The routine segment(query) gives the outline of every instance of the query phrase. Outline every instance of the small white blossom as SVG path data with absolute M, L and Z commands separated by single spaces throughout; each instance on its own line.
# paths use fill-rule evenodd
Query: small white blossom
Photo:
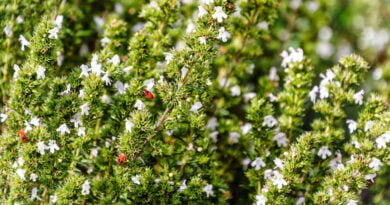
M 80 127 L 79 126 L 77 135 L 81 137 L 81 136 L 85 136 L 86 134 L 86 128 L 84 127 Z
M 212 188 L 213 190 L 213 185 L 212 184 L 208 184 L 203 188 L 203 192 L 207 193 L 206 194 L 208 198 L 209 196 L 214 194 Z
M 87 65 L 82 64 L 80 67 L 81 71 L 81 73 L 79 77 L 80 78 L 84 76 L 87 77 L 89 77 L 89 72 L 88 74 L 89 70 L 89 69 Z
M 142 101 L 138 99 L 137 99 L 134 106 L 136 108 L 139 110 L 140 110 L 144 109 L 146 105 L 142 102 L 144 101 Z
M 183 180 L 178 190 L 178 192 L 181 192 L 187 189 L 186 180 Z
M 131 131 L 134 126 L 134 125 L 129 119 L 125 119 L 125 128 L 126 132 L 131 132 Z
M 376 173 L 372 173 L 374 174 L 369 174 L 365 175 L 364 179 L 365 178 L 367 180 L 372 182 L 373 184 L 374 182 L 374 180 L 376 176 Z
M 284 164 L 283 160 L 279 159 L 280 158 L 276 158 L 272 161 L 275 163 L 276 168 L 283 169 L 284 168 Z
M 16 64 L 14 64 L 13 68 L 14 70 L 13 78 L 16 79 L 20 78 L 19 77 L 19 75 L 20 67 Z
M 215 13 L 212 16 L 212 18 L 217 19 L 218 22 L 221 23 L 222 23 L 224 18 L 225 20 L 228 17 L 226 13 L 224 12 L 222 7 L 220 6 L 218 6 L 213 9 L 215 9 Z
M 48 37 L 52 39 L 58 39 L 58 32 L 61 30 L 57 27 L 54 27 L 54 28 L 48 31 L 49 35 Z
M 279 189 L 281 189 L 283 186 L 287 185 L 287 181 L 284 180 L 284 176 L 277 171 L 274 171 L 273 173 L 274 175 L 272 179 L 272 181 L 273 185 L 274 185 Z
M 277 72 L 277 68 L 275 67 L 271 67 L 269 73 L 269 79 L 272 81 L 279 81 L 280 78 Z
M 153 78 L 149 78 L 151 79 L 146 80 L 144 84 L 147 90 L 150 90 L 148 91 L 152 90 L 155 85 L 155 80 Z
M 166 64 L 169 64 L 173 58 L 175 56 L 171 53 L 169 52 L 165 52 L 163 53 L 165 56 Z
M 288 65 L 292 63 L 299 62 L 301 62 L 302 61 L 304 56 L 303 55 L 303 50 L 301 48 L 295 49 L 291 47 L 289 47 L 290 55 L 287 51 L 283 51 L 281 54 L 282 59 L 283 57 L 282 63 L 282 67 L 286 67 Z
M 266 165 L 265 163 L 261 157 L 257 157 L 253 162 L 252 160 L 251 166 L 256 168 L 255 169 L 255 170 L 259 170 L 263 167 L 267 166 Z
M 245 94 L 244 93 L 244 98 L 245 102 L 247 102 L 254 98 L 255 96 L 256 98 L 256 93 L 254 92 L 249 92 Z
M 252 127 L 252 124 L 250 123 L 245 123 L 245 124 L 240 127 L 240 128 L 242 132 L 242 134 L 246 135 L 247 134 L 249 133 Z
M 204 8 L 203 6 L 198 6 L 198 18 L 200 18 L 208 14 L 208 13 Z
M 109 62 L 110 62 L 114 65 L 116 66 L 117 65 L 120 63 L 120 59 L 119 55 L 115 54 L 110 60 L 109 58 Z
M 140 178 L 140 176 L 138 175 L 135 176 L 130 179 L 132 180 L 134 184 L 141 185 Z
M 332 154 L 327 146 L 322 146 L 319 150 L 317 154 L 317 155 L 323 159 L 326 159 L 327 157 L 332 155 Z
M 194 112 L 194 113 L 198 114 L 198 110 L 203 106 L 201 102 L 195 102 L 191 107 L 190 111 Z
M 259 195 L 256 195 L 255 197 L 256 201 L 256 205 L 266 205 L 267 199 L 263 194 Z
M 59 146 L 57 145 L 56 140 L 49 140 L 49 142 L 47 148 L 48 149 L 51 151 L 49 152 L 53 154 L 57 149 L 57 151 L 59 150 Z
M 59 126 L 56 131 L 60 132 L 61 134 L 62 135 L 67 134 L 65 133 L 70 134 L 70 131 L 66 124 L 63 124 Z
M 133 68 L 133 66 L 128 66 L 124 68 L 123 67 L 123 71 L 127 74 L 129 74 L 129 73 Z
M 199 44 L 206 45 L 206 38 L 202 36 L 200 37 L 198 37 L 199 42 L 201 43 Z
M 258 26 L 256 27 L 262 30 L 266 30 L 265 31 L 269 30 L 269 23 L 265 21 L 261 21 L 263 22 L 259 22 L 256 26 Z
M 320 86 L 319 90 L 320 96 L 319 95 L 320 99 L 325 99 L 329 97 L 329 92 L 328 88 L 324 86 Z
M 25 133 L 30 132 L 28 131 L 32 131 L 32 127 L 29 122 L 25 121 L 24 120 L 25 130 L 24 128 Z
M 12 27 L 10 25 L 6 25 L 3 30 L 7 37 L 12 35 L 13 34 Z
M 97 157 L 98 155 L 98 149 L 99 149 L 97 146 L 96 148 L 92 148 L 91 150 L 91 154 L 93 157 Z
M 36 180 L 38 177 L 35 173 L 31 173 L 30 176 L 30 180 L 33 180 L 31 181 L 36 182 Z
M 21 50 L 24 51 L 25 49 L 25 47 L 29 47 L 30 43 L 30 42 L 26 40 L 26 38 L 22 35 L 20 35 L 18 40 L 20 41 L 21 45 Z
M 67 83 L 66 88 L 62 93 L 61 91 L 60 95 L 69 95 L 71 92 L 71 86 L 72 85 L 68 84 Z
M 190 20 L 188 23 L 186 30 L 186 33 L 189 34 L 190 34 L 196 31 L 196 28 L 194 23 Z
M 85 180 L 85 181 L 82 186 L 82 190 L 81 194 L 84 195 L 89 195 L 90 193 L 90 182 L 88 180 L 89 179 Z
M 358 201 L 356 200 L 354 200 L 350 199 L 350 201 L 349 199 L 346 205 L 358 205 Z
M 270 102 L 276 102 L 278 99 L 278 97 L 271 93 L 268 94 L 268 95 Z
M 8 116 L 7 114 L 1 113 L 0 116 L 0 122 L 3 123 L 7 120 Z
M 318 86 L 314 86 L 310 92 L 309 93 L 310 99 L 314 104 L 317 96 L 318 91 L 319 92 Z
M 346 122 L 348 125 L 349 132 L 352 133 L 356 130 L 358 125 L 356 121 L 349 119 L 347 120 L 346 121 Z
M 50 195 L 50 199 L 53 204 L 57 202 L 58 198 L 56 195 Z
M 80 106 L 81 111 L 81 115 L 86 115 L 84 116 L 89 115 L 89 112 L 90 108 L 88 104 L 89 103 L 84 103 L 84 104 Z
M 102 78 L 102 79 L 104 82 L 106 86 L 110 86 L 111 85 L 111 81 L 109 77 L 110 75 L 108 71 L 106 71 L 103 77 Z
M 211 130 L 215 130 L 218 125 L 219 125 L 218 121 L 216 117 L 211 117 L 213 118 L 210 118 L 207 124 L 207 128 Z
M 41 200 L 41 199 L 38 195 L 38 188 L 36 187 L 34 187 L 31 192 L 31 200 Z
M 364 130 L 365 132 L 370 131 L 373 126 L 374 126 L 374 122 L 372 121 L 368 121 L 365 123 Z
M 32 117 L 30 121 L 30 124 L 34 126 L 39 126 L 40 124 L 41 123 L 39 118 L 37 117 Z
M 44 141 L 41 141 L 37 143 L 38 152 L 42 155 L 46 154 L 45 153 L 45 150 L 49 148 L 45 145 Z
M 303 197 L 299 197 L 296 202 L 295 205 L 300 205 L 304 204 L 305 200 L 305 198 Z
M 200 0 L 200 3 L 203 4 L 209 5 L 215 2 L 213 1 L 215 0 Z
M 123 94 L 127 91 L 126 90 L 129 86 L 127 83 L 123 84 L 122 82 L 118 80 L 118 81 L 115 82 L 114 86 L 117 90 L 118 94 Z
M 63 16 L 62 15 L 58 15 L 55 20 L 54 23 L 58 28 L 62 28 L 63 18 Z
M 20 168 L 16 170 L 16 173 L 23 181 L 26 180 L 25 176 L 26 170 L 24 169 L 20 169 Z
M 230 131 L 229 136 L 228 142 L 233 143 L 238 143 L 240 136 L 241 135 L 237 132 L 231 132 Z
M 181 69 L 181 78 L 184 79 L 187 74 L 188 70 L 188 68 L 184 67 Z
M 280 147 L 286 147 L 289 141 L 285 134 L 286 133 L 280 132 L 279 132 L 273 137 L 273 141 L 276 141 L 277 142 L 277 146 Z
M 217 39 L 223 40 L 221 41 L 223 42 L 227 42 L 228 38 L 229 40 L 231 36 L 230 33 L 228 33 L 225 29 L 225 27 L 221 27 L 219 30 L 219 35 L 218 33 Z
M 361 105 L 363 104 L 363 100 L 364 90 L 360 90 L 360 91 L 354 94 L 353 97 L 355 101 L 355 104 Z
M 92 73 L 98 76 L 100 76 L 103 72 L 102 68 L 101 70 L 102 65 L 98 63 L 98 56 L 97 54 L 93 54 L 93 56 L 91 62 L 91 68 L 90 68 Z
M 38 66 L 37 73 L 36 71 L 37 75 L 37 79 L 44 79 L 45 78 L 45 74 L 46 68 L 42 67 L 43 66 Z
M 262 126 L 266 126 L 270 128 L 271 128 L 278 124 L 278 122 L 272 115 L 268 115 L 264 117 L 264 122 L 263 120 Z
M 85 93 L 83 89 L 82 88 L 79 92 L 78 98 L 84 99 L 83 98 L 85 97 Z
M 386 132 L 380 136 L 376 138 L 376 141 L 375 139 L 377 146 L 378 149 L 384 148 L 387 148 L 387 145 L 386 145 L 389 141 L 390 143 L 390 131 L 388 131 Z
M 370 161 L 369 167 L 376 171 L 379 171 L 380 167 L 383 166 L 383 163 L 381 162 L 382 161 L 376 158 L 372 158 L 371 163 Z
M 234 86 L 230 88 L 231 97 L 232 95 L 233 97 L 236 96 L 240 96 L 241 92 L 241 90 L 239 86 Z
M 74 123 L 74 127 L 77 128 L 82 125 L 83 125 L 82 121 L 80 120 L 81 116 L 81 114 L 77 113 L 76 113 L 72 119 L 71 118 L 70 122 Z

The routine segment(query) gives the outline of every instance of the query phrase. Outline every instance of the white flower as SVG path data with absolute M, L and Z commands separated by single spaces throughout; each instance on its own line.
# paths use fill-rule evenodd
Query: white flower
M 59 126 L 56 131 L 60 132 L 62 136 L 63 135 L 66 133 L 70 134 L 70 131 L 66 124 L 63 124 Z
M 103 77 L 102 78 L 102 79 L 105 83 L 106 86 L 110 86 L 111 85 L 111 81 L 109 77 L 110 75 L 108 71 L 106 71 Z
M 64 90 L 64 91 L 59 94 L 61 95 L 69 95 L 71 91 L 71 85 L 69 84 L 66 85 L 66 90 Z
M 86 128 L 84 127 L 80 127 L 79 126 L 77 135 L 81 137 L 81 136 L 85 136 L 86 134 Z
M 215 144 L 218 140 L 218 136 L 219 132 L 217 131 L 213 131 L 215 132 L 210 133 L 210 137 Z
M 314 103 L 315 102 L 318 91 L 319 91 L 318 86 L 314 86 L 310 92 L 309 91 L 310 100 Z
M 374 174 L 369 174 L 365 175 L 364 179 L 371 181 L 373 184 L 374 182 L 374 180 L 376 176 L 376 173 L 372 173 Z
M 320 86 L 319 91 L 320 95 L 320 99 L 324 99 L 329 97 L 329 92 L 328 88 L 324 86 Z
M 198 37 L 199 42 L 201 43 L 199 44 L 206 45 L 206 38 L 202 36 L 200 37 Z
M 140 178 L 140 176 L 138 175 L 135 176 L 130 179 L 132 180 L 134 184 L 141 185 Z
M 305 200 L 305 198 L 303 197 L 299 197 L 296 202 L 295 205 L 300 205 L 304 204 Z
M 241 92 L 241 90 L 239 86 L 234 86 L 230 88 L 231 97 L 232 95 L 233 97 L 236 96 L 240 96 Z
M 89 72 L 88 74 L 89 70 L 89 69 L 87 65 L 83 64 L 80 66 L 81 72 L 81 73 L 79 77 L 80 78 L 84 76 L 87 77 L 89 77 Z
M 273 174 L 273 170 L 271 169 L 266 169 L 264 172 L 264 179 L 266 180 L 271 178 Z
M 37 187 L 34 187 L 31 192 L 31 200 L 33 200 L 38 199 L 36 200 L 41 200 L 41 199 L 38 195 L 38 191 Z
M 37 117 L 32 117 L 30 121 L 30 124 L 35 126 L 39 126 L 40 124 L 41 123 L 39 118 Z
M 147 90 L 150 90 L 148 91 L 152 90 L 155 84 L 155 82 L 154 78 L 149 78 L 151 79 L 146 80 L 144 84 Z
M 20 169 L 20 168 L 16 170 L 16 173 L 23 181 L 26 180 L 25 176 L 26 170 L 24 169 Z
M 103 73 L 103 70 L 101 69 L 102 65 L 98 63 L 98 56 L 97 54 L 93 54 L 93 56 L 91 62 L 91 68 L 90 68 L 92 73 L 98 76 L 102 75 L 100 74 Z
M 302 61 L 304 56 L 303 55 L 303 50 L 301 48 L 295 49 L 291 47 L 289 47 L 290 55 L 287 51 L 283 51 L 281 54 L 282 59 L 283 57 L 282 63 L 282 67 L 286 67 L 289 64 L 297 62 L 301 62 Z
M 83 125 L 82 121 L 79 119 L 81 118 L 81 114 L 77 113 L 76 113 L 72 119 L 69 121 L 74 123 L 74 127 L 77 128 L 82 125 Z
M 221 23 L 222 23 L 224 18 L 225 20 L 228 17 L 226 13 L 224 12 L 222 7 L 221 6 L 217 6 L 216 8 L 215 6 L 215 12 L 212 16 L 212 18 L 217 19 L 218 22 Z
M 186 188 L 187 190 L 186 180 L 183 180 L 178 190 L 178 192 L 181 192 L 185 190 Z
M 31 173 L 30 176 L 30 180 L 33 180 L 31 181 L 36 182 L 36 180 L 38 177 L 35 173 Z
M 389 141 L 390 143 L 390 131 L 388 131 L 386 132 L 380 136 L 376 138 L 377 148 L 379 149 L 383 148 L 387 148 L 387 145 L 386 145 Z
M 41 155 L 44 155 L 45 154 L 45 150 L 49 148 L 45 145 L 44 141 L 41 141 L 37 143 L 38 151 Z
M 360 143 L 359 142 L 355 140 L 356 141 L 353 141 L 350 143 L 354 145 L 356 149 L 360 149 Z
M 7 37 L 12 35 L 13 31 L 12 32 L 12 27 L 10 25 L 6 25 L 3 30 Z
M 198 110 L 203 106 L 201 102 L 195 102 L 191 107 L 190 111 L 194 112 L 194 113 L 198 114 Z
M 79 98 L 83 99 L 85 96 L 84 90 L 82 88 L 79 92 L 78 98 Z
M 190 20 L 188 23 L 186 30 L 186 33 L 189 34 L 190 34 L 196 31 L 196 28 L 194 23 Z
M 255 170 L 259 170 L 263 167 L 267 166 L 266 165 L 265 163 L 261 157 L 257 157 L 253 162 L 252 160 L 251 166 L 256 168 L 255 169 Z
M 360 90 L 360 91 L 354 94 L 353 97 L 355 101 L 355 104 L 362 105 L 363 103 L 363 96 L 365 92 L 363 91 L 365 90 Z
M 370 131 L 373 126 L 374 126 L 374 122 L 372 121 L 368 121 L 365 123 L 364 130 L 365 132 Z
M 137 99 L 134 106 L 136 108 L 139 110 L 140 110 L 144 109 L 146 105 L 141 101 L 142 100 Z
M 317 155 L 323 159 L 326 159 L 327 157 L 332 155 L 332 154 L 327 146 L 322 146 L 319 150 L 317 154 Z
M 278 122 L 272 115 L 268 115 L 264 117 L 264 122 L 263 120 L 262 126 L 266 126 L 270 128 L 271 128 L 278 124 Z
M 115 82 L 114 86 L 117 90 L 118 94 L 123 94 L 127 91 L 126 90 L 129 86 L 127 83 L 123 84 L 122 82 L 118 80 L 118 81 Z
M 349 119 L 347 120 L 346 121 L 346 122 L 348 125 L 349 132 L 352 133 L 356 130 L 358 125 L 356 121 Z
M 20 78 L 19 77 L 19 75 L 20 67 L 16 64 L 14 64 L 13 68 L 14 70 L 13 78 L 16 79 Z
M 61 30 L 57 27 L 54 27 L 54 28 L 48 31 L 49 35 L 48 37 L 52 39 L 58 39 L 58 32 Z
M 276 167 L 276 168 L 283 169 L 284 168 L 284 164 L 283 160 L 279 159 L 280 158 L 276 158 L 272 161 L 275 163 Z
M 212 188 L 213 190 L 213 185 L 212 184 L 208 184 L 204 187 L 203 188 L 203 192 L 205 192 L 207 196 L 208 198 L 209 196 L 214 194 Z
M 43 66 L 38 66 L 37 73 L 36 71 L 37 75 L 37 79 L 44 79 L 45 78 L 45 74 L 46 68 L 42 67 Z
M 18 40 L 20 41 L 21 45 L 21 50 L 24 51 L 26 46 L 28 47 L 30 44 L 30 42 L 26 40 L 26 38 L 22 35 L 20 35 Z
M 256 98 L 256 93 L 254 92 L 249 92 L 244 94 L 244 98 L 245 102 L 247 102 L 254 98 L 255 96 Z
M 24 124 L 26 126 L 24 130 L 25 132 L 26 133 L 32 130 L 32 127 L 29 122 L 25 121 Z
M 279 81 L 280 78 L 279 77 L 277 72 L 277 68 L 275 67 L 271 67 L 269 73 L 269 79 L 272 81 Z
M 266 205 L 267 199 L 263 194 L 259 195 L 256 195 L 255 197 L 256 201 L 256 205 Z
M 229 136 L 228 142 L 233 143 L 238 143 L 240 136 L 241 135 L 237 132 L 231 132 L 230 131 Z
M 123 67 L 123 71 L 127 74 L 129 74 L 130 70 L 134 69 L 133 68 L 133 66 L 128 66 L 124 68 Z
M 59 150 L 59 146 L 57 145 L 56 140 L 49 140 L 49 142 L 47 148 L 48 149 L 51 151 L 49 152 L 53 154 L 55 151 L 56 150 L 58 151 Z
M 358 201 L 356 200 L 354 200 L 350 199 L 350 201 L 349 199 L 346 205 L 358 205 Z
M 273 137 L 273 141 L 276 141 L 277 142 L 277 146 L 280 147 L 286 147 L 289 141 L 285 134 L 286 133 L 280 132 L 279 132 Z
M 80 106 L 81 111 L 81 115 L 89 115 L 89 112 L 90 108 L 88 104 L 89 103 L 84 103 L 84 104 Z
M 125 128 L 126 132 L 131 132 L 131 131 L 134 126 L 134 125 L 129 119 L 125 119 Z
M 100 44 L 103 48 L 104 47 L 109 43 L 112 42 L 110 41 L 112 40 L 106 37 L 104 37 L 104 39 L 103 37 L 101 41 L 100 39 Z
M 209 5 L 215 2 L 213 1 L 215 0 L 200 0 L 200 3 L 203 4 Z
M 166 64 L 169 64 L 173 58 L 175 56 L 171 53 L 169 52 L 165 52 L 163 53 L 165 56 Z
M 250 131 L 252 127 L 252 124 L 250 123 L 246 123 L 240 127 L 241 130 L 244 135 L 248 134 Z
M 96 148 L 92 148 L 91 150 L 91 154 L 93 157 L 97 157 L 98 155 L 98 149 L 99 149 L 97 146 Z
M 52 203 L 56 203 L 58 199 L 59 198 L 55 195 L 50 195 L 50 199 Z
M 376 171 L 379 171 L 380 167 L 383 166 L 383 163 L 381 162 L 382 161 L 376 158 L 372 158 L 371 163 L 370 161 L 369 167 Z
M 225 29 L 225 27 L 221 27 L 219 30 L 219 33 L 217 37 L 215 38 L 223 40 L 221 41 L 223 42 L 227 42 L 228 38 L 229 40 L 231 36 L 230 33 L 228 33 Z
M 54 23 L 57 27 L 62 28 L 63 18 L 63 16 L 62 15 L 58 15 L 55 20 Z
M 216 117 L 211 117 L 208 122 L 207 124 L 207 128 L 211 130 L 215 130 L 218 125 L 219 125 L 218 121 Z
M 116 66 L 117 65 L 120 63 L 120 59 L 119 55 L 115 54 L 110 60 L 109 58 L 109 62 L 110 62 L 114 65 Z
M 1 113 L 0 116 L 0 122 L 2 123 L 6 121 L 8 117 L 8 115 L 3 113 Z
M 181 78 L 184 79 L 188 71 L 188 68 L 184 67 L 181 69 Z
M 198 6 L 198 18 L 204 17 L 203 16 L 208 14 L 208 13 L 204 8 L 203 6 Z
M 284 179 L 284 176 L 277 171 L 274 171 L 273 173 L 274 175 L 272 179 L 272 181 L 273 185 L 274 185 L 279 189 L 280 189 L 284 186 L 288 184 L 287 183 Z
M 256 26 L 258 26 L 256 27 L 262 30 L 266 30 L 266 32 L 269 28 L 269 23 L 265 21 L 261 21 L 263 22 L 259 22 Z
M 87 195 L 90 194 L 90 182 L 88 180 L 89 179 L 85 180 L 85 181 L 82 186 L 82 190 L 81 194 L 83 195 Z

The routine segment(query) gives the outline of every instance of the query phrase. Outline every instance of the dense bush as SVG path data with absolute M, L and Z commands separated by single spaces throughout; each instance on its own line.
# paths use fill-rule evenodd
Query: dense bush
M 390 128 L 389 96 L 390 62 L 388 55 L 390 2 L 386 0 L 235 0 L 109 0 L 105 1 L 45 0 L 2 0 L 0 4 L 0 65 L 1 69 L 0 106 L 0 204 L 258 204 L 390 204 L 389 156 Z

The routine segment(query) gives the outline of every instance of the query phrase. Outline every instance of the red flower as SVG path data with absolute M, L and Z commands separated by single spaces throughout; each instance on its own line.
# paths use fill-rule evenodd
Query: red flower
M 19 131 L 19 135 L 21 138 L 23 143 L 24 143 L 28 142 L 27 138 L 23 129 L 22 129 L 20 130 Z
M 145 89 L 144 91 L 143 89 L 143 94 L 149 99 L 153 99 L 154 98 L 154 94 L 153 96 L 152 92 L 149 91 Z
M 123 166 L 126 159 L 126 155 L 124 154 L 120 154 L 118 157 L 118 165 Z

